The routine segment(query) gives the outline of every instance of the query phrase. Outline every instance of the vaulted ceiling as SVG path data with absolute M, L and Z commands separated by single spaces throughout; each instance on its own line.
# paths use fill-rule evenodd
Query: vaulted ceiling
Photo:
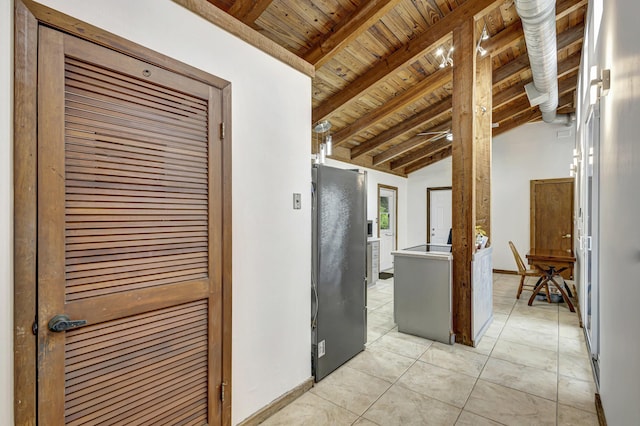
M 475 29 L 479 37 L 485 27 L 490 37 L 480 44 L 492 58 L 493 80 L 493 98 L 492 119 L 495 136 L 528 122 L 541 120 L 538 107 L 530 107 L 524 88 L 532 79 L 521 23 L 512 0 L 210 0 L 212 4 L 316 67 L 313 82 L 313 124 L 326 119 L 332 123 L 334 152 L 331 158 L 403 176 L 449 156 L 452 143 L 442 136 L 451 128 L 452 92 L 452 67 L 441 68 L 442 57 L 435 52 L 441 47 L 445 53 L 452 47 L 452 30 L 475 15 Z M 559 113 L 574 112 L 573 104 L 581 53 L 587 0 L 556 0 L 559 100 Z M 314 135 L 310 135 L 311 142 L 315 144 Z

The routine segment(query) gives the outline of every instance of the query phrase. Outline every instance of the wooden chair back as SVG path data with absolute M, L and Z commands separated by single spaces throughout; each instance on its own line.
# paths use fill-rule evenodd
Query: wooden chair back
M 515 261 L 517 265 L 518 271 L 521 274 L 525 274 L 527 270 L 527 269 L 515 246 L 512 241 L 509 241 L 509 245 L 513 254 Z

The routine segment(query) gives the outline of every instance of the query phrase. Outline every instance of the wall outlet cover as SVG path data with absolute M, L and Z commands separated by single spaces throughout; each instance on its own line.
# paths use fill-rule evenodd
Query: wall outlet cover
M 318 343 L 318 358 L 319 358 L 325 355 L 325 340 L 324 340 Z
M 301 194 L 299 193 L 294 193 L 293 196 L 293 208 L 296 209 L 301 209 Z

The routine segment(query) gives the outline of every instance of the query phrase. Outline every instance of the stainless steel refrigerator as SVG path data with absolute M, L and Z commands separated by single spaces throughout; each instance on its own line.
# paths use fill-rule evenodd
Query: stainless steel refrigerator
M 364 173 L 321 165 L 315 165 L 312 170 L 313 189 L 312 224 L 312 290 L 311 294 L 312 358 L 312 372 L 316 381 L 321 380 L 337 368 L 363 350 L 366 339 L 366 180 Z

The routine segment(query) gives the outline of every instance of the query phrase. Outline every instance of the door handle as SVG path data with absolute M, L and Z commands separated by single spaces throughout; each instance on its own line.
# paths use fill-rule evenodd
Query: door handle
M 566 239 L 571 238 L 571 234 L 565 234 L 564 236 L 563 234 L 561 238 Z
M 87 324 L 87 320 L 70 320 L 68 316 L 64 315 L 56 315 L 49 321 L 48 326 L 49 330 L 53 332 L 60 332 L 81 327 Z

